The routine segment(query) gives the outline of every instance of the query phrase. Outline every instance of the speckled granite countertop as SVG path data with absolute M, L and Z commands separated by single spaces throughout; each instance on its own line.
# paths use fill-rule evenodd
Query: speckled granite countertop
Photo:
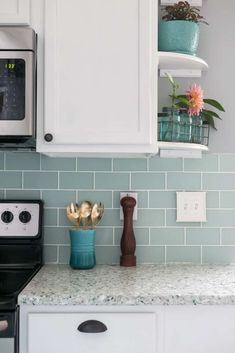
M 222 266 L 216 265 L 140 265 L 135 268 L 127 268 L 116 266 L 98 266 L 90 270 L 73 270 L 67 265 L 45 265 L 18 297 L 19 304 L 48 305 L 138 305 L 205 304 L 235 304 L 235 266 L 227 265 Z

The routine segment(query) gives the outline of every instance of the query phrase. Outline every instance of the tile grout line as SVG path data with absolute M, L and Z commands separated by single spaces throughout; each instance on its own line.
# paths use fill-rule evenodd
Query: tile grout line
M 93 190 L 96 190 L 96 172 L 93 172 Z

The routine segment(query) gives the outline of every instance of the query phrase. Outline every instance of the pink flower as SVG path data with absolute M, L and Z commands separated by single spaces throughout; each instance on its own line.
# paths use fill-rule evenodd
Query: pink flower
M 186 93 L 187 97 L 189 100 L 191 104 L 191 106 L 188 110 L 188 114 L 191 116 L 198 116 L 202 110 L 204 106 L 203 97 L 203 92 L 202 88 L 198 85 L 194 84 L 194 85 L 190 87 L 188 91 Z

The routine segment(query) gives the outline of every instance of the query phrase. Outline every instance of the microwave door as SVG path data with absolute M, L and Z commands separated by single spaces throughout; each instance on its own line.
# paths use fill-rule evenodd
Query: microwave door
M 34 113 L 34 82 L 35 76 L 34 53 L 30 51 L 16 51 L 18 52 L 10 51 L 0 51 L 0 138 L 13 137 L 29 137 L 34 136 L 34 132 L 35 128 L 34 123 Z

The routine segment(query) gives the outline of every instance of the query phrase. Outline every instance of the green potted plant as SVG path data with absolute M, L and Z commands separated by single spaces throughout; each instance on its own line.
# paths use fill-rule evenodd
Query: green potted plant
M 165 51 L 182 53 L 196 56 L 199 40 L 199 23 L 209 24 L 205 20 L 200 14 L 200 9 L 190 5 L 187 1 L 180 1 L 177 3 L 164 7 L 163 12 L 162 20 L 159 24 L 158 45 L 159 51 Z
M 175 83 L 171 75 L 167 73 L 166 76 L 171 86 L 172 91 L 169 96 L 171 99 L 171 106 L 168 108 L 163 108 L 166 113 L 159 113 L 159 139 L 165 141 L 185 142 L 202 143 L 205 138 L 207 139 L 207 145 L 208 143 L 208 135 L 205 137 L 205 126 L 211 127 L 216 130 L 215 119 L 221 119 L 219 112 L 225 112 L 224 107 L 215 99 L 204 98 L 204 94 L 202 88 L 198 85 L 194 84 L 187 89 L 186 94 L 177 95 L 177 92 L 179 85 Z

